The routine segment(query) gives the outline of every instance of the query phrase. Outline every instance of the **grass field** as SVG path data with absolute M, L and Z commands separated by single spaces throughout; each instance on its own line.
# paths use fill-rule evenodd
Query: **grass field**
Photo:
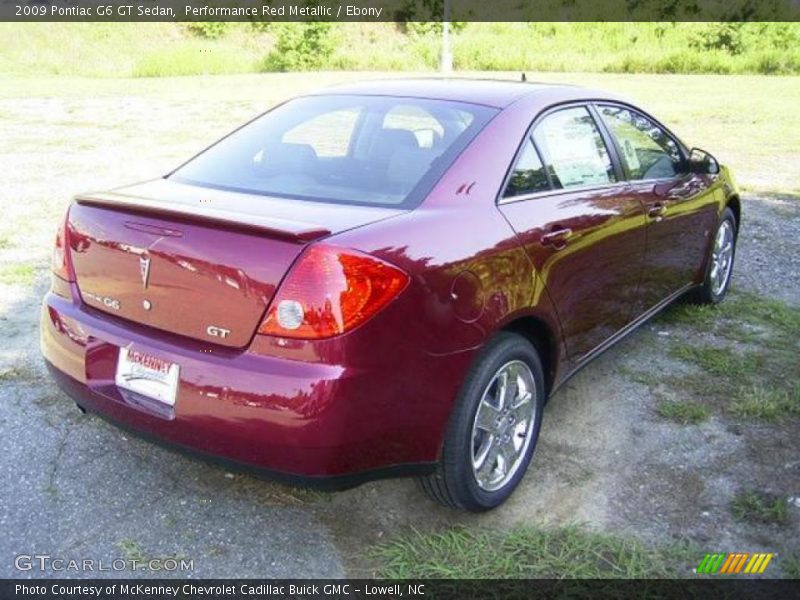
M 274 70 L 319 69 L 331 70 L 408 71 L 436 70 L 439 57 L 439 38 L 434 28 L 418 25 L 407 28 L 391 23 L 342 23 L 320 29 L 304 29 L 304 24 L 282 24 L 256 28 L 246 23 L 201 24 L 139 23 L 134 27 L 121 23 L 0 23 L 0 76 L 152 77 L 178 75 L 231 74 Z M 800 23 L 469 23 L 458 26 L 453 36 L 454 67 L 459 70 L 575 72 L 732 73 L 800 74 Z M 291 59 L 277 61 L 269 54 L 277 48 Z

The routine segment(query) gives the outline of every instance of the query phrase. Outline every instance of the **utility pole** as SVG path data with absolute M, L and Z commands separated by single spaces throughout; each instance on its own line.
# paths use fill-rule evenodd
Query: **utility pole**
M 440 71 L 445 74 L 451 72 L 453 67 L 453 58 L 450 45 L 450 0 L 443 0 L 442 43 L 440 62 Z

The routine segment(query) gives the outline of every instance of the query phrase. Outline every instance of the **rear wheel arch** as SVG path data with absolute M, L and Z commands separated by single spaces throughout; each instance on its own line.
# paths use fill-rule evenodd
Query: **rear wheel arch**
M 505 325 L 500 331 L 512 332 L 522 336 L 534 346 L 540 358 L 544 372 L 546 391 L 548 395 L 553 386 L 558 362 L 558 351 L 557 338 L 555 333 L 545 320 L 535 316 L 529 315 L 517 318 Z

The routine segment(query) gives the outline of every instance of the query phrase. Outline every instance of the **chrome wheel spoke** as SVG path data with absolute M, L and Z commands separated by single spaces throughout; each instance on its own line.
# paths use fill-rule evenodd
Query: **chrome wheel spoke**
M 514 434 L 512 433 L 506 438 L 498 442 L 499 448 L 499 455 L 503 457 L 504 461 L 509 465 L 514 463 L 518 457 L 519 451 L 514 442 Z
M 497 428 L 497 422 L 501 415 L 500 411 L 489 403 L 484 398 L 479 405 L 475 420 L 475 425 L 477 428 L 493 434 Z
M 517 381 L 515 376 L 513 370 L 507 370 L 502 375 L 497 390 L 496 405 L 501 411 L 510 406 L 516 393 L 516 389 Z
M 483 459 L 479 465 L 474 465 L 476 475 L 479 482 L 491 482 L 494 476 L 494 472 L 497 470 L 497 466 L 499 451 L 499 445 L 496 443 L 491 443 L 488 447 L 483 457 Z
M 522 378 L 520 378 L 517 383 L 517 388 L 516 395 L 511 406 L 513 414 L 519 413 L 521 408 L 522 408 L 533 399 L 533 394 L 526 381 Z
M 490 454 L 496 445 L 494 436 L 490 435 L 486 435 L 478 449 L 474 451 L 473 468 L 480 470 L 485 465 Z

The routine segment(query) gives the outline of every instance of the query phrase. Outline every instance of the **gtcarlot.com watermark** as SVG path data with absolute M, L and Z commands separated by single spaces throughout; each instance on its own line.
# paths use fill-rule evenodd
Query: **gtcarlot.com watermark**
M 194 559 L 188 559 L 177 557 L 155 558 L 117 558 L 109 560 L 86 558 L 77 559 L 53 556 L 46 554 L 20 554 L 15 557 L 14 562 L 15 568 L 20 571 L 65 572 L 101 572 L 148 571 L 160 572 L 165 571 L 194 571 Z

